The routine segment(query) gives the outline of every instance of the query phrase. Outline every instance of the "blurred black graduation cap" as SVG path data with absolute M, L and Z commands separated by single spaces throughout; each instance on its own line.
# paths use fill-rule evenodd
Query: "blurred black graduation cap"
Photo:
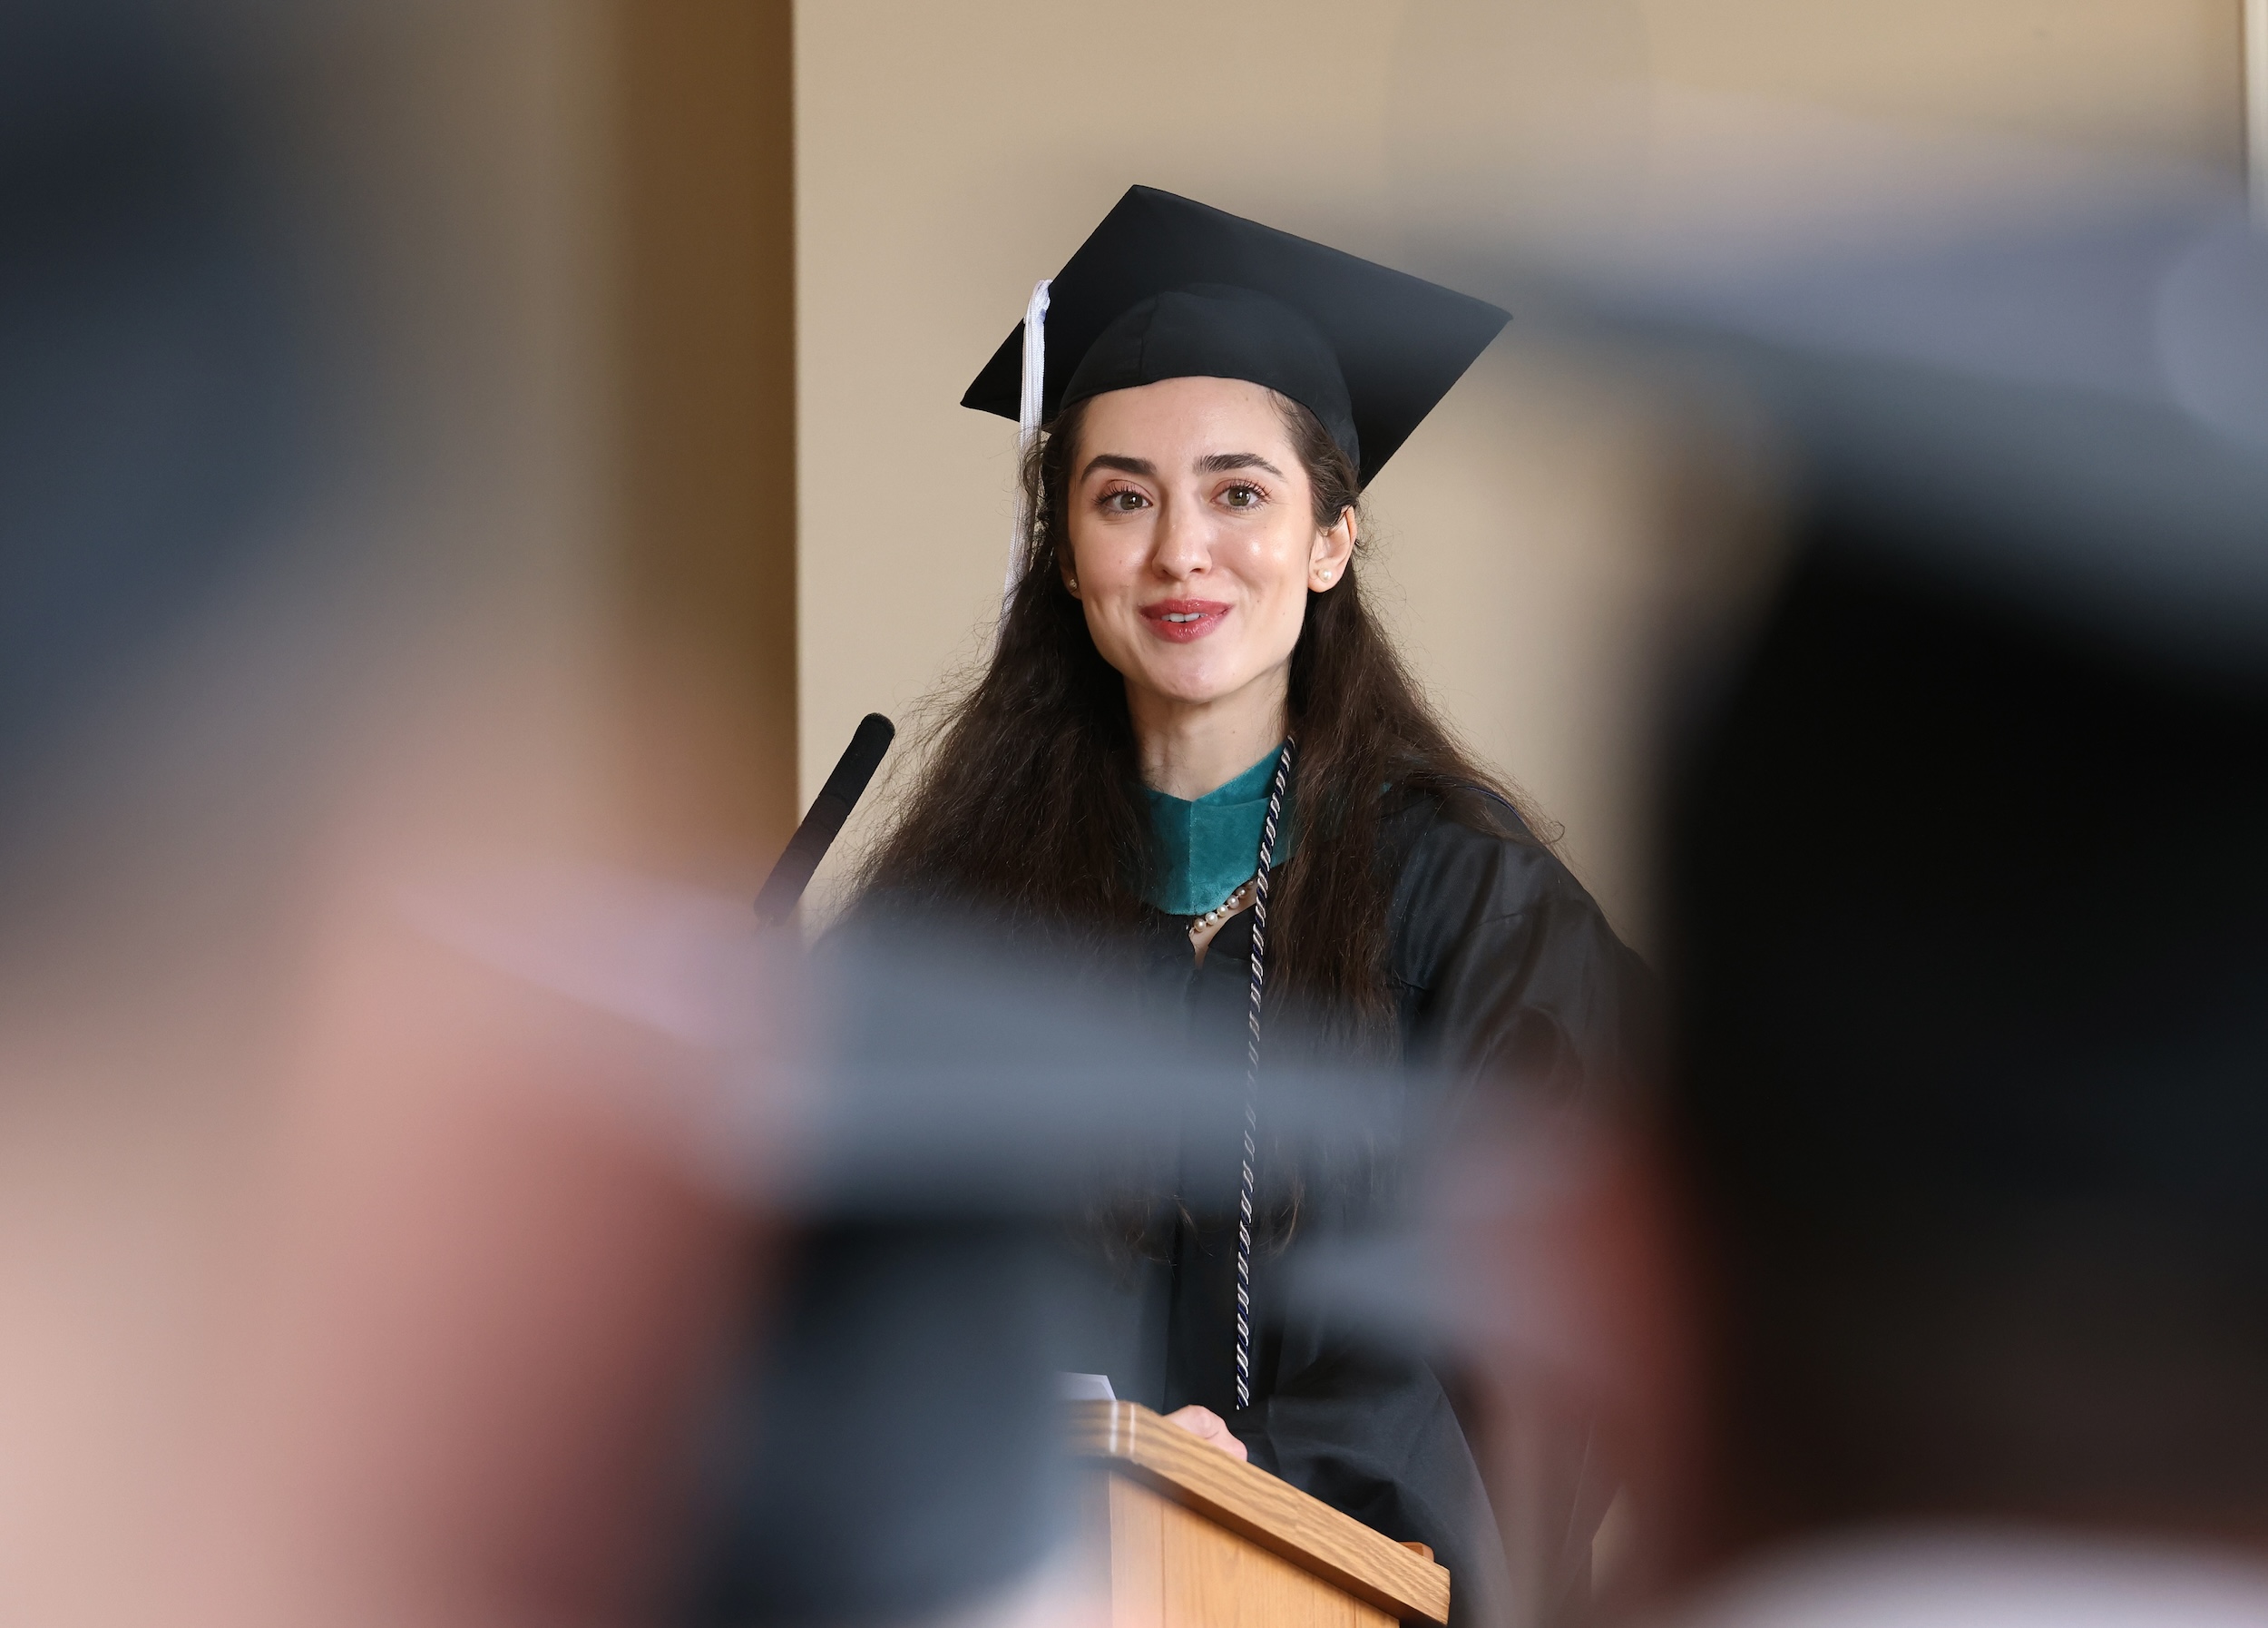
M 1368 483 L 1510 319 L 1494 305 L 1154 188 L 1132 186 L 1051 282 L 1040 418 L 1051 419 L 1065 406 L 1104 392 L 1183 377 L 1237 378 L 1273 388 L 1315 413 Z M 963 406 L 1019 418 L 1024 330 L 1009 334 L 963 396 Z
M 1911 263 L 1821 272 L 1685 305 L 1660 298 L 1637 329 L 1725 362 L 1775 420 L 1791 468 L 1794 553 L 1750 644 L 1692 708 L 1672 782 L 1663 868 L 1676 1019 L 1668 1118 L 1728 1252 L 1742 1439 L 1788 1482 L 1852 1515 L 1964 1494 L 2146 1510 L 2165 1495 L 2261 1496 L 2268 1456 L 2268 245 L 2241 228 L 2159 220 L 2038 246 L 1991 245 Z
M 2201 1195 L 2233 1146 L 2268 1160 L 2268 1005 L 2253 995 L 2268 975 L 2268 244 L 2240 227 L 2179 218 L 2121 223 L 2039 245 L 1989 245 L 1897 265 L 1822 271 L 1676 310 L 1658 304 L 1653 332 L 1706 348 L 1772 412 L 1794 471 L 1795 554 L 1756 640 L 1692 723 L 1675 814 L 1672 915 L 1682 926 L 1689 1042 L 1738 1045 L 1711 1079 L 1743 1098 L 1777 1081 L 1794 1097 L 1759 1114 L 1884 1115 L 1822 1144 L 1972 1196 L 2029 1194 L 2066 1156 L 2074 1183 L 2147 1179 Z M 2247 1196 L 2268 1239 L 2268 1188 L 2229 1173 Z M 2254 384 L 2248 398 L 2200 370 L 2200 357 Z M 1857 1191 L 1820 1166 L 1826 1194 Z

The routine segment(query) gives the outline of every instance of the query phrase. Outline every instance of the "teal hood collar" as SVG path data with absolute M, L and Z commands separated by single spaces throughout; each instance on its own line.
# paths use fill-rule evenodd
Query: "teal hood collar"
M 1269 791 L 1281 747 L 1277 746 L 1244 773 L 1201 798 L 1188 801 L 1145 787 L 1156 848 L 1152 888 L 1147 901 L 1168 915 L 1194 916 L 1216 907 L 1255 873 Z M 1288 807 L 1280 826 L 1275 862 L 1280 867 L 1290 855 L 1297 833 Z

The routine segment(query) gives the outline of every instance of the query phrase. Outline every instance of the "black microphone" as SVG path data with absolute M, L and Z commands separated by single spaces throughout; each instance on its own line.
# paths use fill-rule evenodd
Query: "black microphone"
M 849 743 L 765 882 L 754 907 L 760 921 L 770 926 L 783 921 L 794 912 L 809 881 L 868 784 L 894 737 L 894 725 L 879 713 L 869 713 L 860 721 Z

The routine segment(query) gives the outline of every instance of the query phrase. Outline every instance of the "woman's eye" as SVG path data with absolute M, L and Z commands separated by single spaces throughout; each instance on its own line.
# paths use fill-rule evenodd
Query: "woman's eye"
M 1265 495 L 1257 487 L 1248 485 L 1239 484 L 1229 487 L 1223 493 L 1223 501 L 1229 506 L 1235 508 L 1249 508 L 1256 506 L 1264 500 Z
M 1104 508 L 1116 512 L 1124 513 L 1135 512 L 1147 505 L 1147 500 L 1141 493 L 1129 489 L 1108 493 L 1102 500 Z

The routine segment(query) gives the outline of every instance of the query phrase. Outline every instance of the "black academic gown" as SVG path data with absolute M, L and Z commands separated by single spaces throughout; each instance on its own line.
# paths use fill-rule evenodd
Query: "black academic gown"
M 1507 1568 L 1496 1522 L 1448 1387 L 1428 1351 L 1355 1329 L 1299 1292 L 1300 1253 L 1361 1219 L 1310 1184 L 1290 1246 L 1255 1257 L 1254 1404 L 1237 1410 L 1233 1387 L 1234 1227 L 1229 1218 L 1185 1217 L 1171 1226 L 1170 1243 L 1112 1271 L 1113 1290 L 1096 1307 L 1090 1358 L 1126 1398 L 1166 1411 L 1198 1403 L 1226 1417 L 1256 1464 L 1396 1540 L 1425 1542 L 1452 1574 L 1453 1623 L 1491 1620 Z M 1542 846 L 1472 829 L 1430 799 L 1402 797 L 1385 822 L 1383 862 L 1394 872 L 1388 966 L 1397 991 L 1399 1044 L 1419 1116 L 1454 1113 L 1453 1095 L 1482 1089 L 1543 1094 L 1564 1103 L 1611 1086 L 1634 1074 L 1646 1004 L 1646 974 L 1568 869 Z M 1193 964 L 1186 917 L 1158 916 L 1145 946 L 1152 986 L 1183 1013 L 1201 1046 L 1245 1049 L 1253 920 L 1248 910 L 1222 925 L 1201 966 Z M 1548 1529 L 1544 1543 L 1527 1542 L 1523 1563 L 1553 1574 L 1522 1579 L 1521 1594 L 1554 1603 L 1588 1582 L 1588 1540 L 1610 1494 L 1577 1439 L 1556 1444 L 1550 1486 L 1524 1493 L 1543 1505 L 1516 1516 Z M 1186 1160 L 1234 1159 L 1234 1149 L 1191 1148 Z
M 1484 1622 L 1505 1566 L 1488 1502 L 1448 1389 L 1426 1352 L 1358 1335 L 1327 1309 L 1301 1304 L 1293 1282 L 1300 1250 L 1327 1239 L 1343 1210 L 1331 1192 L 1310 1191 L 1290 1248 L 1255 1262 L 1260 1316 L 1254 1407 L 1235 1410 L 1231 1375 L 1232 1233 L 1221 1221 L 1174 1226 L 1165 1258 L 1107 1263 L 1090 1234 L 1046 1245 L 983 1222 L 840 1225 L 814 1234 L 706 1434 L 709 1459 L 680 1621 L 708 1625 L 904 1621 L 979 1599 L 1031 1565 L 1054 1530 L 1049 1511 L 1062 1502 L 1047 1472 L 1049 1366 L 1110 1374 L 1120 1395 L 1166 1411 L 1198 1402 L 1230 1419 L 1256 1463 L 1397 1540 L 1424 1541 L 1452 1573 L 1452 1623 Z M 1424 799 L 1403 798 L 1389 813 L 1382 860 L 1394 874 L 1390 966 L 1399 994 L 1399 1044 L 1417 1090 L 1517 1089 L 1569 1095 L 1596 1091 L 1623 1074 L 1642 1000 L 1643 973 L 1584 890 L 1544 848 L 1469 829 Z M 1156 917 L 1139 951 L 1154 1000 L 1202 1046 L 1243 1057 L 1251 926 L 1248 912 L 1224 924 L 1201 967 L 1193 965 L 1184 917 Z M 1583 1484 L 1579 1442 L 1546 1511 L 1560 1572 L 1587 1577 L 1588 1539 L 1609 1488 Z M 1208 1136 L 1184 1158 L 1234 1162 L 1235 1148 Z

